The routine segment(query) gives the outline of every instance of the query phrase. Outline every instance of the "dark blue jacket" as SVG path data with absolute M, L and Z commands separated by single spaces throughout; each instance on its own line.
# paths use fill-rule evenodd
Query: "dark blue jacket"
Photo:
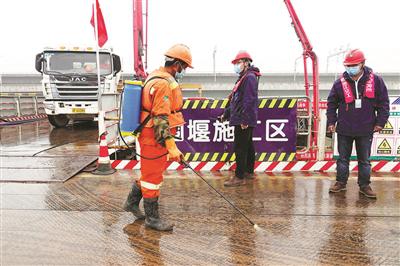
M 247 75 L 245 76 L 240 85 L 236 91 L 232 96 L 230 102 L 229 107 L 225 110 L 224 117 L 230 121 L 230 126 L 234 126 L 242 124 L 247 125 L 250 127 L 256 127 L 257 123 L 258 103 L 258 77 L 260 76 L 259 69 L 255 67 L 251 66 L 245 72 L 241 74 L 235 84 L 241 79 L 243 75 Z
M 375 95 L 375 99 L 370 99 L 365 97 L 364 94 L 365 85 L 372 70 L 368 67 L 364 67 L 364 73 L 358 83 L 359 98 L 362 98 L 362 107 L 356 109 L 354 100 L 352 103 L 346 104 L 340 79 L 335 81 L 327 100 L 328 102 L 327 113 L 326 111 L 328 125 L 333 125 L 337 124 L 336 130 L 339 134 L 349 136 L 366 136 L 373 133 L 374 126 L 378 125 L 379 126 L 384 127 L 389 117 L 389 99 L 387 89 L 382 78 L 374 73 Z M 355 83 L 345 71 L 342 75 L 350 85 L 355 99 L 356 97 Z

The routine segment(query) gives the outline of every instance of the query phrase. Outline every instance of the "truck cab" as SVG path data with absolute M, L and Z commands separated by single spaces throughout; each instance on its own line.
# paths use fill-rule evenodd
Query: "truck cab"
M 96 51 L 90 48 L 84 48 L 74 47 L 69 49 L 65 47 L 59 48 L 46 48 L 40 53 L 36 55 L 35 66 L 36 70 L 42 74 L 42 89 L 45 99 L 44 103 L 45 111 L 51 124 L 55 127 L 64 127 L 71 121 L 85 120 L 87 121 L 94 120 L 98 114 L 98 97 L 99 89 L 101 90 L 101 94 L 116 93 L 121 73 L 121 64 L 119 56 L 113 53 L 112 49 L 99 49 L 100 88 L 98 86 Z

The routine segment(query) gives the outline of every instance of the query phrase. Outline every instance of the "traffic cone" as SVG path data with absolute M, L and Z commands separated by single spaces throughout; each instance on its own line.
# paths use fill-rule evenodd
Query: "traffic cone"
M 109 175 L 115 172 L 116 170 L 111 168 L 110 157 L 109 159 L 108 148 L 106 138 L 106 132 L 104 132 L 100 137 L 100 143 L 99 156 L 98 160 L 97 167 L 93 172 L 92 170 L 92 174 L 99 175 Z

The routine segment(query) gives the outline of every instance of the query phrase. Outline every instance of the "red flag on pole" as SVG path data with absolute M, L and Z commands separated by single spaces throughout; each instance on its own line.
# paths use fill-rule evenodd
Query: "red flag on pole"
M 96 8 L 97 14 L 97 23 L 98 39 L 97 37 L 99 47 L 101 47 L 107 42 L 108 38 L 106 27 L 102 13 L 100 7 L 99 2 L 100 1 L 96 0 L 96 4 L 97 10 Z M 90 21 L 91 25 L 95 28 L 94 9 L 93 5 L 92 8 L 92 16 Z

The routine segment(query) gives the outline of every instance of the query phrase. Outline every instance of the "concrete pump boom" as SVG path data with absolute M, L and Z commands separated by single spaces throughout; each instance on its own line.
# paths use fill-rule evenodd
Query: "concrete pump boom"
M 308 78 L 307 63 L 307 58 L 310 58 L 312 63 L 312 77 L 313 81 L 312 86 L 313 91 L 312 108 L 312 114 L 313 120 L 312 129 L 313 127 L 312 133 L 310 137 L 310 145 L 311 149 L 312 159 L 316 159 L 316 152 L 318 149 L 318 140 L 319 118 L 319 78 L 318 59 L 309 40 L 292 5 L 290 0 L 284 0 L 292 20 L 292 24 L 299 39 L 303 47 L 303 53 L 304 75 L 306 95 L 308 97 L 310 96 L 309 93 L 310 86 Z M 308 112 L 310 107 L 308 105 Z

